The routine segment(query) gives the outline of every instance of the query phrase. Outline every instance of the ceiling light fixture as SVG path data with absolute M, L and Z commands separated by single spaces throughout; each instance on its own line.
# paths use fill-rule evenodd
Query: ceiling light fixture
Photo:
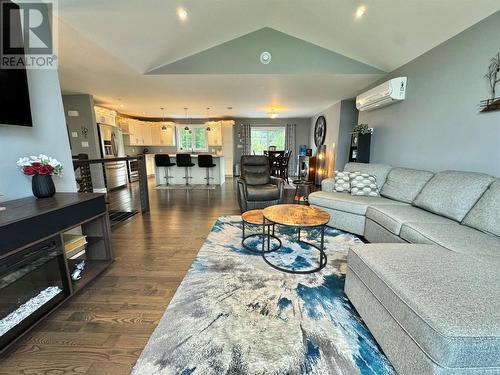
M 186 21 L 188 16 L 187 12 L 184 8 L 180 7 L 177 10 L 177 14 L 180 20 L 184 22 L 185 21 Z
M 367 9 L 365 5 L 359 5 L 356 9 L 355 13 L 355 17 L 356 19 L 360 19 L 365 14 L 366 10 Z
M 272 119 L 274 119 L 278 117 L 278 115 L 275 111 L 274 108 L 272 108 L 270 114 L 269 112 L 269 117 Z

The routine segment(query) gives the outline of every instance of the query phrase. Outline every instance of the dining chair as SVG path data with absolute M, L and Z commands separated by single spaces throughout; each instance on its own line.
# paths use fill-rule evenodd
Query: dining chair
M 281 172 L 281 166 L 285 151 L 268 151 L 269 165 L 270 165 L 271 173 L 274 176 L 278 177 L 282 177 Z
M 289 163 L 292 152 L 292 150 L 286 150 L 282 159 L 281 166 L 281 176 L 288 185 L 289 182 Z

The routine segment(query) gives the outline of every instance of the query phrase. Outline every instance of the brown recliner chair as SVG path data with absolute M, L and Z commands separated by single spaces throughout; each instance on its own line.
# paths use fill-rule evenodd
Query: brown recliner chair
M 254 209 L 259 209 L 274 205 L 283 203 L 284 193 L 284 186 L 283 179 L 271 176 L 270 171 L 269 161 L 266 156 L 254 155 L 245 155 L 241 157 L 241 175 L 238 181 L 238 200 L 241 212 L 243 212 Z

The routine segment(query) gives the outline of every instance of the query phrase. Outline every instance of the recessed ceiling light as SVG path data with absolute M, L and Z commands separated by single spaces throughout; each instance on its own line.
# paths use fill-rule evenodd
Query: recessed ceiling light
M 356 19 L 360 19 L 365 14 L 366 10 L 367 9 L 365 5 L 361 5 L 357 7 L 355 13 L 355 17 Z
M 120 104 L 120 108 L 124 108 L 126 106 L 124 104 Z
M 187 12 L 184 8 L 180 7 L 177 10 L 177 14 L 180 20 L 182 21 L 186 21 L 188 16 Z

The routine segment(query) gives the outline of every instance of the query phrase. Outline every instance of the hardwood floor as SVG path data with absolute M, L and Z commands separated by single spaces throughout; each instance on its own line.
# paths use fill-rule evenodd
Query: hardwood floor
M 0 360 L 0 374 L 41 374 L 50 375 L 73 374 L 112 375 L 129 373 L 204 241 L 216 218 L 221 215 L 239 214 L 234 183 L 231 179 L 222 187 L 215 190 L 154 190 L 154 182 L 150 180 L 150 192 L 151 212 L 143 216 L 138 214 L 112 232 L 115 263 L 93 283 L 49 317 L 22 340 Z M 110 209 L 138 209 L 137 183 L 129 192 L 125 189 L 109 194 Z

